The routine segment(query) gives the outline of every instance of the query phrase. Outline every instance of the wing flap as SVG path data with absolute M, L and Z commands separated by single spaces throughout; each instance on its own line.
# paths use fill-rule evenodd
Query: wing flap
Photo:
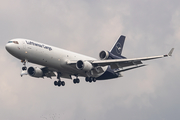
M 40 69 L 43 71 L 44 75 L 45 76 L 49 78 L 56 76 L 56 74 L 47 67 L 44 67 Z
M 94 73 L 96 74 L 103 73 L 105 71 L 101 68 L 103 67 L 95 67 L 93 70 Z
M 126 71 L 131 70 L 137 68 L 143 67 L 147 65 L 139 65 L 141 66 L 137 66 L 125 69 L 114 71 L 117 73 Z
M 45 72 L 45 76 L 48 77 L 52 77 L 56 76 L 54 72 L 50 71 L 49 70 L 46 74 Z

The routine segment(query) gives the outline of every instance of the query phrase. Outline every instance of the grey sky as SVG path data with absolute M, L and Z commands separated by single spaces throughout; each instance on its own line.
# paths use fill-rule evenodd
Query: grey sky
M 167 120 L 171 119 L 175 120 L 179 120 L 180 106 L 179 86 L 180 56 L 180 6 L 179 8 L 180 1 L 176 0 L 167 1 L 161 0 L 100 0 L 96 1 L 92 0 L 60 0 L 30 0 L 0 0 L 0 55 L 1 53 L 0 62 L 1 68 L 0 77 L 0 119 L 5 120 L 54 120 L 96 120 L 94 119 L 103 120 L 118 120 L 120 119 L 127 120 L 131 119 L 136 120 L 153 120 L 151 119 Z M 165 54 L 173 47 L 176 47 L 173 56 L 174 57 L 145 62 L 150 65 L 146 67 L 130 71 L 123 73 L 124 77 L 107 81 L 100 81 L 90 84 L 85 82 L 84 78 L 81 78 L 81 83 L 75 86 L 71 80 L 65 79 L 66 86 L 59 88 L 53 85 L 55 78 L 51 79 L 38 79 L 27 76 L 21 78 L 20 75 L 22 65 L 20 61 L 8 54 L 4 47 L 8 40 L 15 38 L 26 38 L 45 43 L 98 58 L 98 55 L 101 50 L 110 50 L 112 46 L 121 34 L 126 35 L 126 39 L 124 48 L 123 55 L 129 58 Z M 27 65 L 32 67 L 32 64 Z

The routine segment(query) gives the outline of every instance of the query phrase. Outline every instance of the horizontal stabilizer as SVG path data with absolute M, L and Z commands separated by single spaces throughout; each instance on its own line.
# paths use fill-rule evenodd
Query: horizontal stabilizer
M 115 73 L 122 72 L 130 70 L 137 68 L 139 68 L 147 65 L 139 65 L 141 66 L 137 66 L 125 69 L 121 70 L 115 71 Z

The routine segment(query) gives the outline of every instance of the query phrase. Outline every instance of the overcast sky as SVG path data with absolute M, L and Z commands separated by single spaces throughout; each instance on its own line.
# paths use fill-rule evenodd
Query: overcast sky
M 111 120 L 179 120 L 180 106 L 180 73 L 180 13 L 179 0 L 112 0 L 0 0 L 0 68 L 0 119 L 3 120 Z M 80 78 L 80 84 L 74 85 L 72 81 L 67 79 L 63 79 L 67 86 L 58 88 L 53 85 L 56 78 L 50 79 L 39 79 L 28 76 L 20 77 L 21 69 L 22 65 L 20 61 L 9 54 L 5 49 L 5 45 L 10 39 L 17 38 L 25 38 L 30 39 L 90 56 L 99 59 L 98 55 L 101 50 L 110 50 L 114 43 L 118 38 L 122 34 L 126 36 L 126 40 L 124 46 L 123 55 L 129 58 L 159 55 L 168 53 L 171 48 L 174 47 L 173 57 L 144 62 L 149 66 L 123 73 L 123 77 L 107 81 L 98 81 L 95 83 L 89 83 L 85 82 L 84 78 Z M 33 66 L 29 62 L 28 67 Z

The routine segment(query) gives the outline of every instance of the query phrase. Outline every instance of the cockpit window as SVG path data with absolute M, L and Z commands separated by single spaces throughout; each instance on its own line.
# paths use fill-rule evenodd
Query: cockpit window
M 9 41 L 8 43 L 13 43 L 13 41 Z
M 7 43 L 12 43 L 19 44 L 18 41 L 10 41 Z
M 20 44 L 16 41 L 13 41 L 13 43 L 18 44 Z

